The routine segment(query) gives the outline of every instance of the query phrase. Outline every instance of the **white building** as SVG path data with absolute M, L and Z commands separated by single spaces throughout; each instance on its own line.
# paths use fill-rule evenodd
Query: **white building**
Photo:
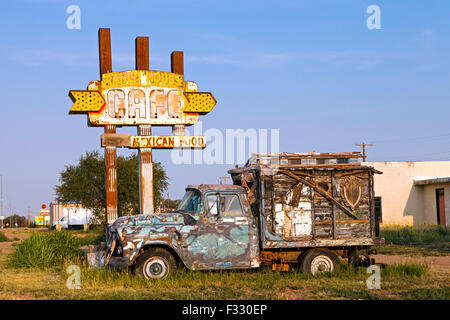
M 374 175 L 375 196 L 380 196 L 382 203 L 382 221 L 384 225 L 394 224 L 405 225 L 438 224 L 450 226 L 450 161 L 409 161 L 407 162 L 362 162 L 384 173 Z

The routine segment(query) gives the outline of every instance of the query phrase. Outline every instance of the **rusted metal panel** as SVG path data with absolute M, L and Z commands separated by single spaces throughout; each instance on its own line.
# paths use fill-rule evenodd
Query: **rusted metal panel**
M 101 137 L 101 146 L 104 147 L 130 147 L 131 145 L 131 135 L 129 134 L 122 134 L 113 133 L 109 134 L 102 134 Z

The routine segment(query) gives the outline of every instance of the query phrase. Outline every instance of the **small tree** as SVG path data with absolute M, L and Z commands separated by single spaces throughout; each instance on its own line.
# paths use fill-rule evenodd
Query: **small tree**
M 23 227 L 27 226 L 27 220 L 25 217 L 15 214 L 13 216 L 9 216 L 4 219 L 3 222 L 3 224 L 4 228 L 7 224 L 8 226 L 9 227 Z
M 100 222 L 104 222 L 105 208 L 106 204 L 105 191 L 105 172 L 104 157 L 100 155 L 98 151 L 91 151 L 82 156 L 77 165 L 68 165 L 60 174 L 59 185 L 55 186 L 56 200 L 59 202 L 76 202 L 80 203 L 84 206 L 93 210 L 95 219 Z M 139 187 L 138 158 L 137 153 L 127 157 L 122 156 L 118 156 L 117 160 L 118 204 L 118 216 L 135 214 L 139 214 Z M 168 186 L 168 177 L 160 162 L 153 162 L 153 169 L 154 205 L 156 209 L 163 199 L 163 195 Z

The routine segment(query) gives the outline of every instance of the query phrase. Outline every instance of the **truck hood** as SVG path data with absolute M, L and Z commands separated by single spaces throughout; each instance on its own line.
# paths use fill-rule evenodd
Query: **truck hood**
M 134 226 L 157 225 L 195 225 L 198 219 L 198 216 L 189 214 L 181 211 L 171 211 L 173 212 L 162 213 L 158 213 L 141 215 L 127 216 L 121 217 L 116 220 L 112 226 L 117 229 L 117 228 L 127 226 Z

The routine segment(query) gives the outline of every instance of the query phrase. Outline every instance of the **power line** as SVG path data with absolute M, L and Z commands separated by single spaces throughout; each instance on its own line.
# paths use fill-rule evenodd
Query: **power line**
M 450 150 L 441 152 L 428 153 L 414 154 L 410 153 L 402 154 L 397 154 L 391 155 L 393 154 L 388 154 L 383 156 L 385 159 L 386 157 L 393 158 L 412 157 L 419 158 L 417 157 L 422 157 L 438 155 L 445 155 L 450 153 Z
M 372 141 L 375 143 L 381 143 L 398 142 L 415 141 L 420 140 L 433 139 L 437 138 L 450 137 L 450 134 L 441 134 L 443 135 L 427 136 L 418 137 L 410 138 L 390 139 L 386 140 L 380 140 Z

